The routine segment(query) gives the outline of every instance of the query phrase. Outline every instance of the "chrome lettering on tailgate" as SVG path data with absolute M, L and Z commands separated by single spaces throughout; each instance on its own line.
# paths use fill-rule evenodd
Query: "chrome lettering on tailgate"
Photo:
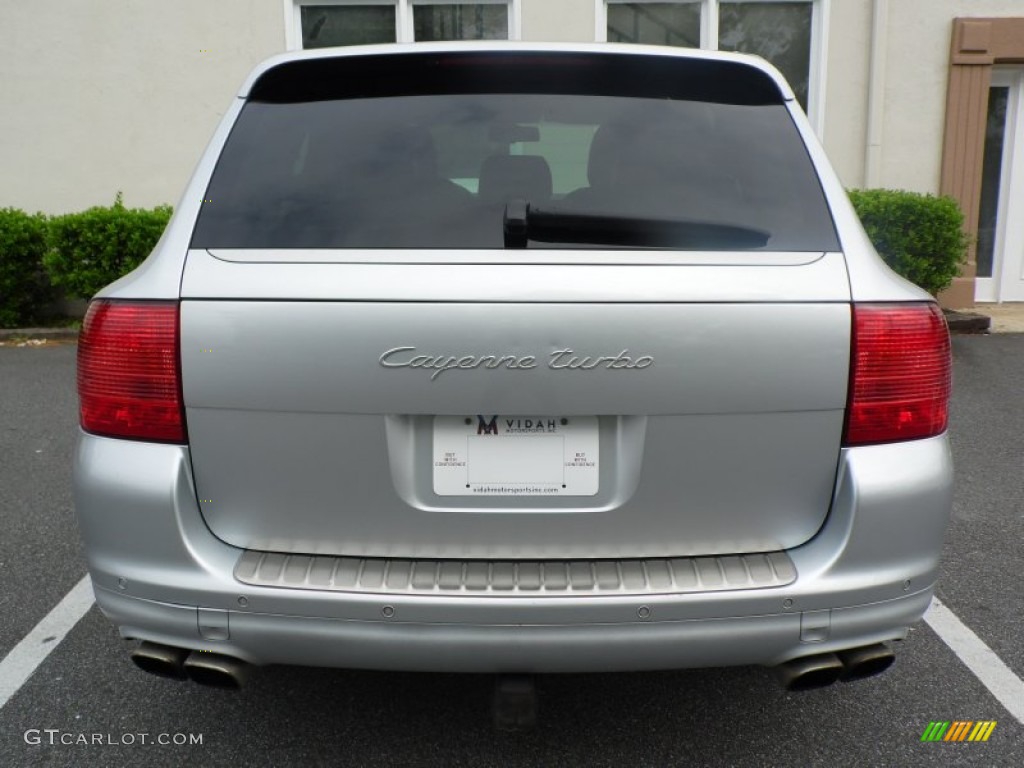
M 526 370 L 538 368 L 537 356 L 533 355 L 476 355 L 420 354 L 415 346 L 393 347 L 380 355 L 379 364 L 386 368 L 418 368 L 432 371 L 431 380 L 435 380 L 443 373 L 450 370 L 473 370 L 478 368 L 493 369 Z M 652 355 L 631 356 L 627 348 L 614 355 L 593 356 L 575 353 L 571 348 L 552 350 L 547 361 L 547 368 L 554 370 L 591 370 L 601 367 L 612 370 L 642 370 L 650 367 L 655 363 Z

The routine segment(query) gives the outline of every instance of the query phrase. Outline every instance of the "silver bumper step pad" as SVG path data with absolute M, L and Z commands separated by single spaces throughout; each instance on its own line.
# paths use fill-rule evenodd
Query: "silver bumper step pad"
M 426 595 L 563 596 L 586 594 L 628 594 L 689 593 L 781 587 L 793 582 L 798 574 L 786 552 L 776 552 L 731 556 L 716 556 L 667 559 L 521 561 L 448 560 L 421 560 L 298 555 L 246 550 L 237 562 L 234 574 L 237 581 L 249 585 L 293 589 L 388 594 Z

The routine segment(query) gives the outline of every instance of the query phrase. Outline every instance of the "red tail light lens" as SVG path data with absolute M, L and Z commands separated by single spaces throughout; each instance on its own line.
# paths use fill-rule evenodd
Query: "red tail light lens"
M 851 377 L 844 445 L 859 445 L 916 439 L 938 435 L 946 429 L 948 420 L 948 403 L 951 390 L 951 364 L 949 335 L 941 310 L 934 304 L 869 304 L 853 306 L 853 347 Z
M 110 301 L 96 299 L 88 309 L 79 340 L 77 378 L 82 429 L 98 435 L 152 441 L 184 443 L 186 438 L 181 391 L 178 347 L 179 311 L 177 302 Z

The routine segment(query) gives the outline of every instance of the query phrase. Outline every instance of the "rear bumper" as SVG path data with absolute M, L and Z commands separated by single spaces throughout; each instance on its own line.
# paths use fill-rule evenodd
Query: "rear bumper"
M 780 663 L 795 657 L 900 638 L 922 616 L 930 601 L 951 502 L 952 469 L 946 436 L 909 443 L 843 450 L 833 507 L 824 526 L 811 541 L 788 552 L 798 572 L 796 581 L 783 587 L 683 594 L 579 595 L 550 597 L 434 596 L 284 589 L 241 584 L 232 575 L 242 551 L 221 542 L 208 531 L 197 507 L 187 448 L 107 439 L 82 434 L 75 461 L 76 504 L 98 604 L 124 636 L 233 655 L 256 664 L 286 664 L 422 671 L 605 671 Z
M 778 663 L 793 657 L 853 647 L 903 637 L 905 627 L 921 617 L 931 599 L 931 589 L 891 601 L 830 611 L 831 640 L 809 643 L 800 641 L 802 612 L 674 621 L 639 621 L 633 612 L 633 620 L 610 624 L 486 625 L 471 623 L 426 623 L 332 619 L 235 611 L 228 612 L 230 639 L 214 642 L 198 640 L 196 608 L 131 598 L 97 587 L 96 596 L 101 609 L 126 635 L 177 646 L 202 647 L 255 663 L 393 670 L 452 672 L 568 672 L 629 671 Z

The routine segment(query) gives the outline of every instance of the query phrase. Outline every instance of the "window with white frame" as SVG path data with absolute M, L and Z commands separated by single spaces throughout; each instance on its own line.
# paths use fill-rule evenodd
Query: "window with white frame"
M 519 0 L 290 0 L 286 10 L 290 16 L 289 48 L 308 48 L 396 42 L 507 39 L 513 38 Z
M 823 81 L 824 59 L 822 55 L 828 0 L 660 0 L 656 2 L 630 2 L 626 0 L 598 0 L 598 39 L 617 42 L 694 47 L 751 53 L 762 56 L 779 69 L 790 83 L 799 101 L 812 117 L 820 133 L 821 115 L 820 85 Z
M 701 26 L 702 0 L 690 0 L 686 2 L 616 2 L 609 0 L 607 8 L 607 41 L 690 47 L 701 47 Z

